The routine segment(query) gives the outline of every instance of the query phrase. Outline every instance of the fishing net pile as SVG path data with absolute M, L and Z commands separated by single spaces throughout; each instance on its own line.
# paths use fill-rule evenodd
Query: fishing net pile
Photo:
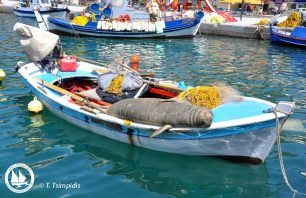
M 234 22 L 238 21 L 229 13 L 224 11 L 220 11 L 218 12 L 211 13 L 205 14 L 205 15 L 203 19 L 203 21 L 213 23 L 219 23 L 230 22 Z
M 302 20 L 301 19 L 301 13 L 297 12 L 293 12 L 287 19 L 277 25 L 279 27 L 289 27 L 293 28 L 300 25 Z
M 101 74 L 98 78 L 98 84 L 100 89 L 109 94 L 113 94 L 113 95 L 117 96 L 130 95 L 126 92 L 132 92 L 139 89 L 143 84 L 143 82 L 141 76 L 136 73 L 133 72 L 128 69 L 125 69 L 124 64 L 125 66 L 124 60 L 120 57 L 114 57 L 114 58 L 109 64 L 108 68 L 108 72 L 106 73 Z
M 124 80 L 124 75 L 119 75 L 115 76 L 111 81 L 110 84 L 107 89 L 107 92 L 110 93 L 117 94 L 115 95 L 121 96 L 122 94 L 122 88 Z
M 86 16 L 76 16 L 72 21 L 71 23 L 75 25 L 81 26 L 85 26 L 87 24 L 89 20 Z
M 228 102 L 240 100 L 241 96 L 240 98 L 238 91 L 229 86 L 223 85 L 213 85 L 209 86 L 200 86 L 192 88 L 190 88 L 183 92 L 179 94 L 178 99 L 180 100 L 184 100 L 191 103 L 193 105 L 205 107 L 209 109 L 213 109 L 222 104 Z
M 257 23 L 254 25 L 268 25 L 269 24 L 269 20 L 265 18 L 263 19 L 262 19 Z

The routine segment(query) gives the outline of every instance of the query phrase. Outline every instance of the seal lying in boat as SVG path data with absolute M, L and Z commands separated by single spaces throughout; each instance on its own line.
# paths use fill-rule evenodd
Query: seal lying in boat
M 164 125 L 168 124 L 174 127 L 209 127 L 212 122 L 213 116 L 212 112 L 208 108 L 195 106 L 187 103 L 181 102 L 177 102 L 173 100 L 166 100 L 154 98 L 140 98 L 134 99 L 126 99 L 116 103 L 111 106 L 107 111 L 108 114 L 124 119 L 127 119 L 142 123 L 158 125 Z

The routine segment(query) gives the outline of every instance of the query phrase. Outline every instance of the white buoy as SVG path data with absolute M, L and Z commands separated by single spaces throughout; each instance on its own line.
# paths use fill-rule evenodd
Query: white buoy
M 6 75 L 4 71 L 2 70 L 4 69 L 0 69 L 0 82 L 4 79 Z
M 43 110 L 43 104 L 36 98 L 38 97 L 34 97 L 34 98 L 31 102 L 30 101 L 28 105 L 28 109 L 30 112 L 34 112 L 37 113 Z

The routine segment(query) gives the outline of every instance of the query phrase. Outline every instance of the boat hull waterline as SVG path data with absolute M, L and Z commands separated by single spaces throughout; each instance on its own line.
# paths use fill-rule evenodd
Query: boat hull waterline
M 269 154 L 275 142 L 277 133 L 274 113 L 267 113 L 261 116 L 217 123 L 213 123 L 210 128 L 174 128 L 167 132 L 153 138 L 149 136 L 161 126 L 157 126 L 130 122 L 102 113 L 96 115 L 83 110 L 79 106 L 68 101 L 64 96 L 60 96 L 56 93 L 42 86 L 33 79 L 33 75 L 38 75 L 41 71 L 38 67 L 31 63 L 22 67 L 18 72 L 22 75 L 24 82 L 45 106 L 53 113 L 59 117 L 75 125 L 92 132 L 112 139 L 131 144 L 141 147 L 158 151 L 188 155 L 207 156 L 235 156 L 251 158 L 263 162 Z M 255 98 L 244 97 L 245 100 L 260 102 L 264 103 L 272 108 L 275 107 L 275 104 Z M 278 115 L 281 126 L 285 120 L 285 114 L 277 113 Z M 89 64 L 85 64 L 87 69 L 96 66 Z
M 197 33 L 204 15 L 200 15 L 194 20 L 188 20 L 184 23 L 179 22 L 175 25 L 167 25 L 168 23 L 166 21 L 166 26 L 162 33 L 150 32 L 144 32 L 122 31 L 99 30 L 94 26 L 79 26 L 71 24 L 63 19 L 55 18 L 48 16 L 44 15 L 43 18 L 48 30 L 51 32 L 59 34 L 64 34 L 86 36 L 100 37 L 117 38 L 163 38 L 190 37 L 194 37 Z
M 66 8 L 51 8 L 53 9 L 48 9 L 40 10 L 39 12 L 42 14 L 47 14 L 53 17 L 64 18 L 69 10 Z M 22 8 L 24 9 L 18 8 L 14 8 L 13 11 L 16 16 L 20 17 L 35 18 L 35 16 L 34 9 L 32 8 Z

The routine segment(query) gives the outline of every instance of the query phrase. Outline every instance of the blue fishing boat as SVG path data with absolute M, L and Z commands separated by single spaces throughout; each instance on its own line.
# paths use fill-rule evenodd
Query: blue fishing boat
M 65 18 L 66 14 L 71 11 L 65 6 L 57 5 L 52 2 L 54 1 L 46 0 L 30 0 L 32 1 L 24 0 L 20 0 L 19 5 L 14 8 L 13 11 L 16 16 L 22 17 L 35 18 L 35 15 L 34 11 L 36 10 L 40 12 L 42 14 L 47 14 L 51 16 L 56 17 Z
M 293 45 L 302 47 L 306 47 L 306 27 L 299 26 L 294 28 L 292 31 L 281 30 L 271 25 L 270 28 L 270 38 L 271 42 L 282 44 Z
M 73 59 L 75 63 L 73 68 L 63 69 L 60 61 L 50 61 L 59 51 L 58 42 L 59 36 L 23 24 L 17 23 L 13 29 L 22 37 L 21 42 L 27 55 L 32 62 L 27 64 L 19 63 L 17 69 L 24 82 L 44 105 L 53 113 L 63 119 L 75 125 L 97 134 L 116 140 L 137 146 L 158 151 L 188 155 L 207 156 L 224 156 L 248 158 L 259 163 L 263 162 L 269 154 L 280 132 L 282 126 L 294 108 L 294 103 L 282 102 L 276 104 L 256 98 L 239 96 L 238 100 L 227 101 L 215 107 L 210 110 L 183 102 L 177 102 L 174 98 L 181 89 L 178 83 L 154 78 L 144 78 L 142 86 L 131 97 L 112 103 L 97 95 L 97 86 L 105 85 L 98 80 L 100 75 L 111 69 L 84 61 L 78 61 L 74 58 L 67 60 L 69 66 Z M 184 120 L 188 112 L 193 112 Z M 169 105 L 173 108 L 170 112 L 168 108 Z M 156 105 L 154 111 L 149 109 Z M 155 119 L 144 119 L 148 116 Z M 40 37 L 48 38 L 43 41 Z M 60 62 L 60 66 L 55 65 Z M 184 113 L 180 112 L 183 108 Z M 29 43 L 37 43 L 32 45 Z M 87 94 L 89 92 L 94 95 Z
M 163 38 L 186 37 L 194 37 L 197 33 L 204 15 L 203 11 L 198 11 L 193 18 L 185 17 L 187 18 L 173 19 L 174 18 L 152 22 L 147 18 L 142 18 L 138 20 L 134 19 L 122 22 L 108 19 L 95 21 L 89 21 L 84 25 L 80 25 L 74 24 L 66 19 L 62 18 L 56 18 L 46 15 L 42 15 L 36 14 L 36 18 L 40 28 L 44 30 L 48 30 L 53 33 L 83 36 L 103 37 L 118 38 Z M 141 15 L 141 17 L 148 16 L 150 15 Z

